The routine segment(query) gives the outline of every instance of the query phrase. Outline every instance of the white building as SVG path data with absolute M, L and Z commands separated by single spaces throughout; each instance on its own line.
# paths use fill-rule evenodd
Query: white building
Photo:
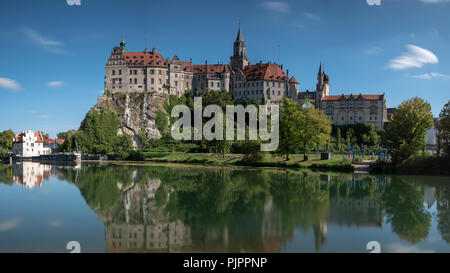
M 27 130 L 29 131 L 24 131 L 15 136 L 13 143 L 13 152 L 14 156 L 21 157 L 36 157 L 42 155 L 46 155 L 51 153 L 51 149 L 48 147 L 44 147 L 43 144 L 42 136 L 38 133 L 33 132 L 32 130 Z

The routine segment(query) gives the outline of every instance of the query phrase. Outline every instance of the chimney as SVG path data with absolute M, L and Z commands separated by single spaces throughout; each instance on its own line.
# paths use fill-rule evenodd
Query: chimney
M 155 54 L 155 48 L 152 49 L 152 54 Z

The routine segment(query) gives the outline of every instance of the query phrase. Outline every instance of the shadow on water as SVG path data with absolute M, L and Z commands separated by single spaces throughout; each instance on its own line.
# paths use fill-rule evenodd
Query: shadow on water
M 401 240 L 414 244 L 428 238 L 432 216 L 428 209 L 436 203 L 437 228 L 443 241 L 450 243 L 450 185 L 447 178 L 394 176 L 364 176 L 333 173 L 327 174 L 260 169 L 238 169 L 189 167 L 93 165 L 53 166 L 30 162 L 24 162 L 12 166 L 0 165 L 0 182 L 10 185 L 17 184 L 27 188 L 39 186 L 52 175 L 77 186 L 88 205 L 105 224 L 106 252 L 184 252 L 197 251 L 228 252 L 280 252 L 286 244 L 291 243 L 301 234 L 310 234 L 314 245 L 308 251 L 319 251 L 326 242 L 328 229 L 333 226 L 382 229 L 384 225 L 389 224 L 393 233 Z

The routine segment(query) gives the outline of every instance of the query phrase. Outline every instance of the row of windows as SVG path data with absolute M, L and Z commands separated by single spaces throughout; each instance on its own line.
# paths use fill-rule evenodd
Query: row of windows
M 235 88 L 247 87 L 253 87 L 264 86 L 264 82 L 248 82 L 247 84 L 243 83 L 235 83 Z M 277 82 L 272 82 L 272 87 L 275 87 L 276 83 Z M 281 82 L 278 82 L 278 86 L 280 89 L 281 85 Z M 266 82 L 266 86 L 269 86 L 270 84 L 270 82 Z
M 235 96 L 250 95 L 263 95 L 263 90 L 249 90 L 247 91 L 235 91 L 234 94 Z M 271 95 L 274 96 L 277 94 L 279 96 L 281 96 L 281 91 L 271 91 L 271 93 L 270 94 L 270 90 L 266 90 L 266 95 L 269 96 Z M 284 95 L 287 96 L 287 92 L 283 92 Z
M 370 120 L 375 120 L 376 122 L 377 118 L 376 116 L 374 117 L 370 116 Z M 360 120 L 361 122 L 362 118 L 360 115 L 358 118 L 359 122 Z M 353 118 L 352 115 L 351 117 L 350 115 L 349 120 L 351 120 L 352 122 Z M 341 117 L 341 119 L 343 122 L 345 118 L 343 117 Z M 333 120 L 333 117 L 332 118 Z
M 132 70 L 130 68 L 129 73 L 129 75 L 137 75 L 137 71 L 136 69 Z M 155 75 L 155 69 L 150 69 L 150 73 L 151 75 Z M 162 75 L 162 70 L 157 70 L 158 75 Z M 122 75 L 122 71 L 120 68 L 118 71 L 118 75 Z M 188 75 L 184 75 L 184 78 L 188 79 L 191 77 Z M 112 70 L 112 75 L 116 75 L 116 71 L 114 70 Z M 167 69 L 165 75 L 169 75 L 169 71 Z M 143 74 L 146 74 L 146 70 L 144 68 L 143 70 Z M 174 74 L 175 78 L 178 78 L 178 74 Z

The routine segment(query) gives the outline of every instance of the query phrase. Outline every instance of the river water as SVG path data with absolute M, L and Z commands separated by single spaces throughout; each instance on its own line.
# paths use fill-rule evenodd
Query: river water
M 65 248 L 69 242 L 76 241 L 82 252 L 370 252 L 366 245 L 373 240 L 381 252 L 450 252 L 450 177 L 394 176 L 378 176 L 286 170 L 233 168 L 226 167 L 176 166 L 91 165 L 53 166 L 30 162 L 0 165 L 0 252 L 71 252 Z

